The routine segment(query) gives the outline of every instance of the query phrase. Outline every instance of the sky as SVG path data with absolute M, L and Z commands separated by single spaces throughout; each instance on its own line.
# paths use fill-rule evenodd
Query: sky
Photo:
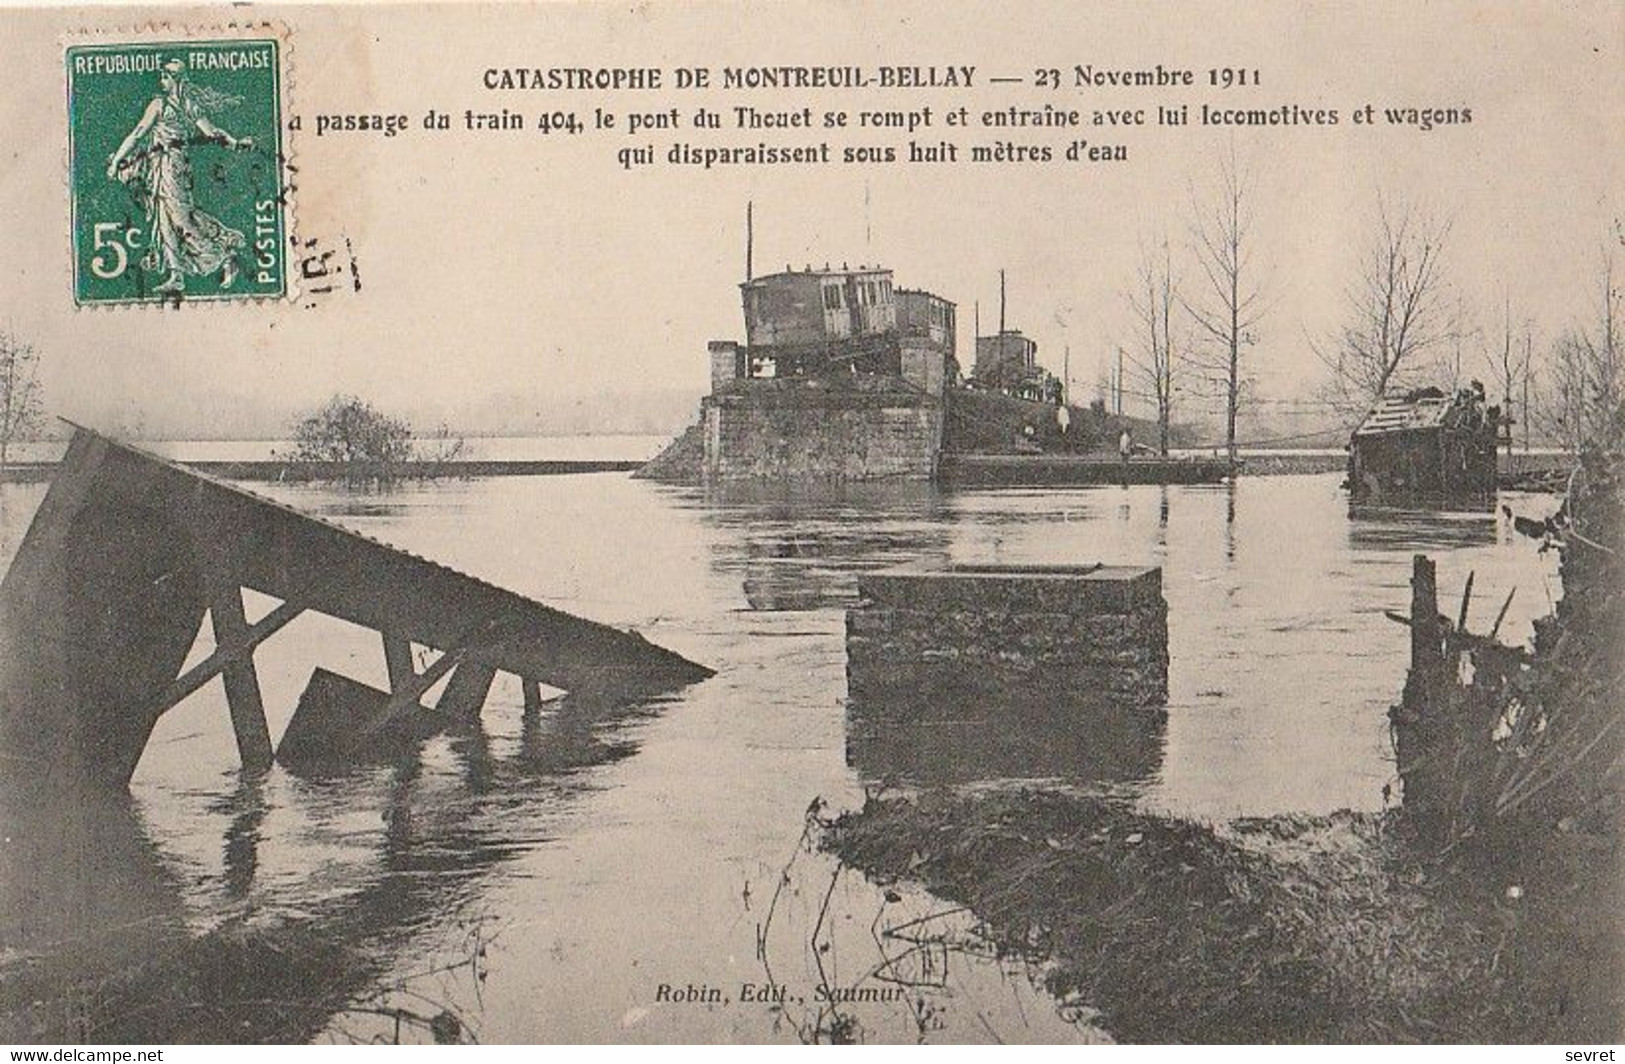
M 334 392 L 352 392 L 420 421 L 474 433 L 676 429 L 708 388 L 706 341 L 740 337 L 746 202 L 754 203 L 756 271 L 840 261 L 887 264 L 901 286 L 927 288 L 959 303 L 963 362 L 977 302 L 985 331 L 996 320 L 999 270 L 1008 274 L 1008 321 L 1040 342 L 1040 360 L 1058 372 L 1068 349 L 1076 394 L 1085 394 L 1131 329 L 1124 296 L 1147 244 L 1185 244 L 1193 202 L 1204 202 L 1231 134 L 1193 128 L 1083 134 L 1130 145 L 1128 163 L 1031 166 L 838 165 L 816 170 L 621 169 L 615 150 L 698 135 L 430 134 L 313 136 L 315 115 L 352 113 L 487 110 L 656 110 L 678 106 L 840 109 L 969 106 L 1153 107 L 1160 102 L 1339 108 L 1345 123 L 1335 130 L 1239 131 L 1232 143 L 1256 172 L 1257 253 L 1270 307 L 1248 356 L 1263 395 L 1310 395 L 1325 374 L 1310 345 L 1338 327 L 1380 195 L 1451 223 L 1446 270 L 1469 307 L 1497 322 L 1504 297 L 1547 338 L 1594 306 L 1598 258 L 1625 206 L 1625 7 L 1616 4 L 995 4 L 836 1 L 803 3 L 251 8 L 287 28 L 293 159 L 297 234 L 353 250 L 364 286 L 319 303 L 75 309 L 72 298 L 62 46 L 89 29 L 120 39 L 157 19 L 207 25 L 207 10 L 0 10 L 10 84 L 0 99 L 0 271 L 0 326 L 36 345 L 48 410 L 113 431 L 172 437 L 263 437 Z M 801 65 L 976 65 L 976 88 L 895 93 L 491 93 L 480 86 L 487 67 Z M 1258 69 L 1262 86 L 1232 95 L 990 85 L 984 79 L 1085 64 L 1141 68 L 1156 65 Z M 1430 130 L 1352 128 L 1347 113 L 1362 105 L 1472 108 L 1472 124 Z M 759 137 L 726 131 L 706 143 L 747 143 Z

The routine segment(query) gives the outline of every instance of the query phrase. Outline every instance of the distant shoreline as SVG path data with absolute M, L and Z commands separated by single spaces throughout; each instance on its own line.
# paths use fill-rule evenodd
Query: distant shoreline
M 513 476 L 543 476 L 633 472 L 645 465 L 645 460 L 632 458 L 585 458 L 505 459 L 467 458 L 445 462 L 417 464 L 403 479 L 459 479 Z M 342 463 L 303 463 L 279 459 L 169 459 L 208 476 L 240 481 L 297 483 L 346 480 L 347 471 Z M 1346 452 L 1328 449 L 1323 451 L 1288 450 L 1244 453 L 1237 473 L 1244 477 L 1321 474 L 1345 470 Z M 1516 453 L 1510 465 L 1502 457 L 1503 477 L 1571 468 L 1572 460 L 1561 454 L 1538 451 L 1528 454 Z M 14 461 L 0 470 L 0 483 L 37 483 L 49 481 L 59 462 L 52 460 Z M 1115 466 L 1113 455 L 1100 459 Z M 1197 458 L 1187 452 L 1180 457 Z
M 637 460 L 490 460 L 472 459 L 439 463 L 416 463 L 402 476 L 401 480 L 459 479 L 506 476 L 566 475 L 631 472 L 645 464 Z M 221 479 L 258 482 L 313 482 L 346 480 L 349 471 L 344 463 L 308 463 L 277 460 L 261 461 L 236 461 L 213 460 L 176 462 L 191 470 Z M 0 483 L 37 483 L 50 480 L 59 462 L 13 463 L 0 471 Z

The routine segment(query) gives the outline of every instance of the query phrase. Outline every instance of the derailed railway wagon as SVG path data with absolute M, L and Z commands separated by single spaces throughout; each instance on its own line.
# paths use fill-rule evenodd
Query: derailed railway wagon
M 1395 499 L 1492 497 L 1497 487 L 1497 444 L 1500 437 L 1501 412 L 1497 406 L 1486 405 L 1482 385 L 1475 383 L 1450 395 L 1433 386 L 1386 394 L 1356 429 L 1349 443 L 1348 485 L 1352 499 L 1362 502 Z

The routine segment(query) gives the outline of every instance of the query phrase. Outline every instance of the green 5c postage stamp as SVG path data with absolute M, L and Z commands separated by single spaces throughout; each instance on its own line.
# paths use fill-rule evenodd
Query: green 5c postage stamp
M 101 43 L 71 46 L 66 49 L 74 300 L 83 305 L 278 298 L 288 294 L 286 185 L 282 136 L 283 42 L 268 33 L 264 37 Z

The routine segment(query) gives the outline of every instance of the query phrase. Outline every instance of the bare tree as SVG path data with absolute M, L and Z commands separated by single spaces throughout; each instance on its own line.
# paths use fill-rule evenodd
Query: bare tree
M 1257 280 L 1252 232 L 1254 180 L 1251 172 L 1241 170 L 1233 142 L 1218 164 L 1218 190 L 1211 204 L 1195 206 L 1192 239 L 1195 258 L 1206 283 L 1199 299 L 1180 299 L 1200 335 L 1217 350 L 1218 359 L 1192 356 L 1190 362 L 1223 390 L 1225 405 L 1227 455 L 1231 464 L 1237 460 L 1236 428 L 1237 414 L 1243 400 L 1242 351 L 1258 341 L 1253 331 L 1264 313 L 1263 292 Z
M 7 466 L 12 442 L 28 437 L 38 429 L 42 418 L 42 408 L 38 376 L 38 356 L 34 347 L 10 333 L 0 333 L 0 468 Z
M 1453 390 L 1466 386 L 1469 381 L 1468 351 L 1475 350 L 1482 353 L 1487 337 L 1466 297 L 1457 292 L 1451 319 L 1453 324 L 1449 338 L 1448 354 L 1442 353 L 1440 379 L 1448 378 L 1449 389 Z
M 1492 378 L 1500 388 L 1503 400 L 1502 411 L 1508 428 L 1505 440 L 1508 457 L 1513 453 L 1512 412 L 1516 401 L 1520 412 L 1519 419 L 1527 421 L 1530 413 L 1522 408 L 1528 395 L 1533 351 L 1533 325 L 1527 321 L 1522 323 L 1522 336 L 1515 336 L 1510 295 L 1503 298 L 1503 320 L 1499 347 L 1485 349 L 1485 359 L 1489 366 Z
M 1347 320 L 1330 342 L 1313 348 L 1332 373 L 1329 398 L 1343 413 L 1359 414 L 1370 408 L 1392 387 L 1408 386 L 1436 368 L 1428 364 L 1429 356 L 1456 333 L 1442 261 L 1450 224 L 1428 219 L 1409 206 L 1396 211 L 1379 199 L 1376 229 L 1362 262 L 1359 278 L 1347 293 Z
M 1169 452 L 1171 419 L 1176 385 L 1176 359 L 1182 356 L 1182 344 L 1176 343 L 1175 308 L 1181 304 L 1168 241 L 1164 239 L 1159 246 L 1143 250 L 1136 286 L 1127 297 L 1134 316 L 1138 342 L 1125 353 L 1136 380 L 1146 389 L 1142 393 L 1154 400 L 1156 408 L 1159 453 L 1165 455 Z
M 1573 325 L 1560 334 L 1553 346 L 1541 410 L 1544 431 L 1575 453 L 1586 447 L 1617 449 L 1625 444 L 1625 379 L 1620 360 L 1622 295 L 1618 283 L 1615 255 L 1605 252 L 1599 275 L 1600 300 L 1593 323 Z
M 1526 319 L 1524 328 L 1520 375 L 1522 388 L 1522 394 L 1518 409 L 1518 419 L 1523 422 L 1524 452 L 1528 454 L 1531 448 L 1531 432 L 1535 418 L 1534 405 L 1534 328 L 1532 323 Z M 1509 437 L 1512 432 L 1509 428 Z

